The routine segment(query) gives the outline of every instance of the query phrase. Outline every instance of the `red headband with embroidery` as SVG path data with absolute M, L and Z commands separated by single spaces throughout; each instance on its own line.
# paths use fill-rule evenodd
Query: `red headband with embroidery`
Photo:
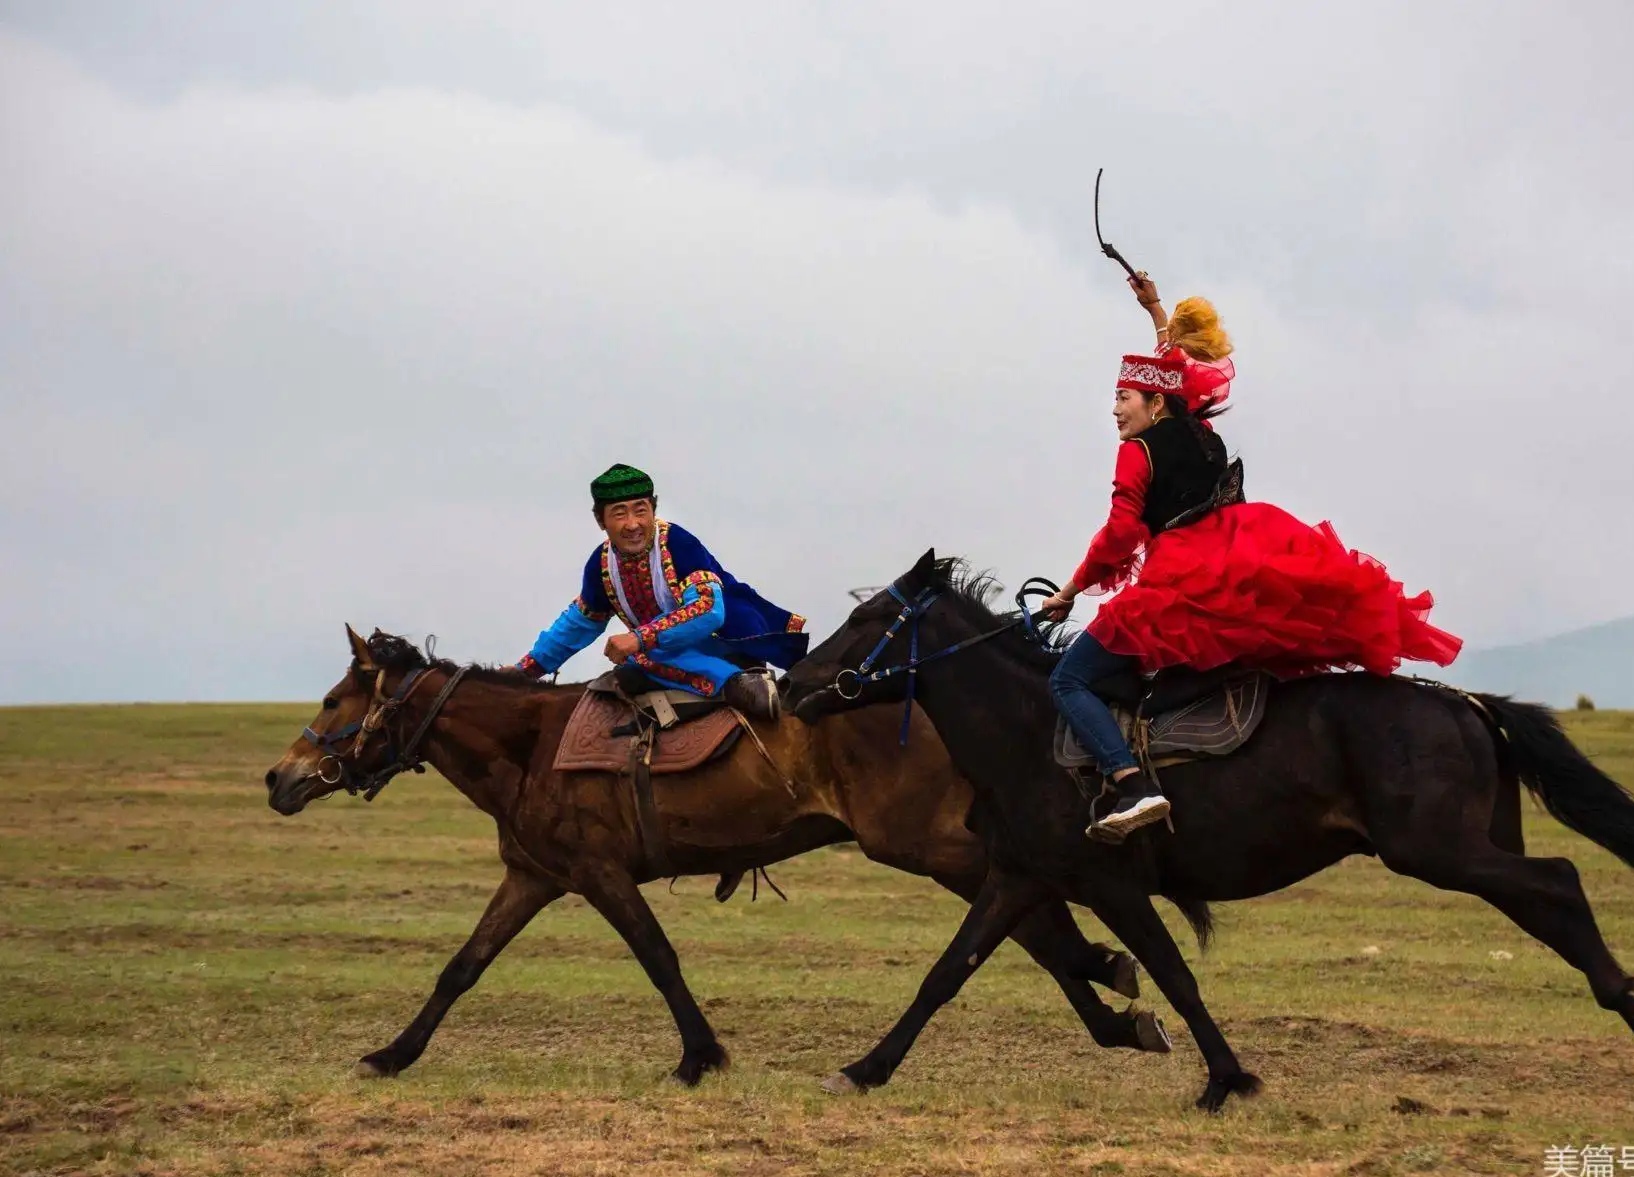
M 1170 394 L 1180 396 L 1194 414 L 1208 407 L 1220 407 L 1228 397 L 1235 367 L 1229 358 L 1216 361 L 1196 361 L 1177 349 L 1169 349 L 1157 356 L 1124 355 L 1116 387 L 1148 394 Z
M 1163 356 L 1124 355 L 1116 387 L 1148 394 L 1182 394 L 1185 375 L 1185 364 L 1181 357 L 1172 354 Z

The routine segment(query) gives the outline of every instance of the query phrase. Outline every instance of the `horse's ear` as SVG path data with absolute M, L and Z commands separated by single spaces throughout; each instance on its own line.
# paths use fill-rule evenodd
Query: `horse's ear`
M 911 573 L 920 584 L 929 580 L 934 572 L 937 558 L 933 547 L 926 550 L 912 569 Z
M 358 668 L 364 670 L 373 669 L 373 657 L 366 641 L 347 623 L 346 632 L 353 656 Z

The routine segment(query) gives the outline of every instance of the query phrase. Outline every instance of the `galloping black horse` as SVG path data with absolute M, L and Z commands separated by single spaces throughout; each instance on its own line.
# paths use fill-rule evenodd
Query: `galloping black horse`
M 1327 674 L 1275 686 L 1261 728 L 1243 749 L 1224 761 L 1165 769 L 1164 788 L 1174 804 L 1172 834 L 1155 826 L 1113 847 L 1084 838 L 1089 806 L 1052 756 L 1053 707 L 1046 678 L 1060 650 L 1034 641 L 988 607 L 995 586 L 928 552 L 910 572 L 865 604 L 790 673 L 787 699 L 810 722 L 831 711 L 902 697 L 908 681 L 978 799 L 971 819 L 989 844 L 989 874 L 967 917 L 902 1018 L 870 1052 L 829 1081 L 829 1091 L 864 1089 L 886 1083 L 924 1026 L 1027 913 L 1046 900 L 1062 898 L 1088 906 L 1140 961 L 1191 1030 L 1208 1066 L 1208 1082 L 1197 1105 L 1217 1111 L 1232 1092 L 1252 1094 L 1259 1080 L 1243 1070 L 1202 1001 L 1194 978 L 1152 903 L 1152 894 L 1172 899 L 1206 932 L 1206 902 L 1259 896 L 1290 885 L 1354 853 L 1374 855 L 1397 873 L 1483 898 L 1586 975 L 1596 1001 L 1634 1027 L 1634 984 L 1604 944 L 1570 861 L 1524 856 L 1517 782 L 1524 782 L 1556 818 L 1634 866 L 1634 800 L 1577 751 L 1545 708 L 1365 674 Z M 873 663 L 901 668 L 918 657 L 916 672 L 861 679 L 851 674 L 874 651 Z

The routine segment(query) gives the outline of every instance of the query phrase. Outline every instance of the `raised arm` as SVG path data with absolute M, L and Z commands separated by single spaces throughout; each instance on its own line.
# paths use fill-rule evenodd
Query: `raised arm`
M 1170 342 L 1168 328 L 1168 316 L 1162 304 L 1156 285 L 1145 272 L 1141 271 L 1138 276 L 1127 280 L 1140 305 L 1149 312 L 1156 335 L 1156 345 L 1159 350 Z

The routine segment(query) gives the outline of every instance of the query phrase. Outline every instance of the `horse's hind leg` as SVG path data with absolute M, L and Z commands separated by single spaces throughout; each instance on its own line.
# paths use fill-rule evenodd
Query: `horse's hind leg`
M 454 1002 L 477 982 L 485 969 L 538 912 L 565 892 L 561 889 L 509 868 L 469 939 L 442 972 L 429 999 L 412 1022 L 389 1046 L 365 1056 L 356 1067 L 360 1076 L 370 1078 L 395 1076 L 419 1059 L 434 1032 Z
M 696 1085 L 707 1071 L 727 1069 L 729 1058 L 684 981 L 676 953 L 633 878 L 617 866 L 606 865 L 587 881 L 582 892 L 586 900 L 618 931 L 668 1005 L 683 1041 L 683 1056 L 672 1077 L 688 1086 Z
M 1527 933 L 1555 950 L 1565 961 L 1584 973 L 1599 1006 L 1618 1013 L 1634 1030 L 1634 984 L 1612 954 L 1600 934 L 1574 864 L 1563 858 L 1534 858 L 1511 854 L 1490 845 L 1482 834 L 1467 834 L 1461 842 L 1439 841 L 1424 831 L 1406 847 L 1379 845 L 1380 860 L 1394 870 L 1444 889 L 1472 894 L 1494 905 Z

